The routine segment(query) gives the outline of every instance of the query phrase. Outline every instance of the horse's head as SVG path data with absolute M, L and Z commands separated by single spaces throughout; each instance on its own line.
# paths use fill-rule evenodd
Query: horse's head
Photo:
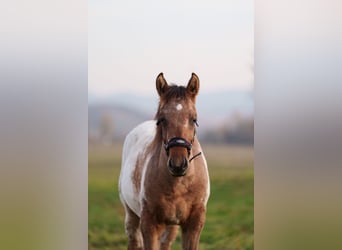
M 160 99 L 158 111 L 156 116 L 158 129 L 163 141 L 166 153 L 168 158 L 167 162 L 167 166 L 171 174 L 175 176 L 181 176 L 185 175 L 189 165 L 189 158 L 192 152 L 192 145 L 195 136 L 197 123 L 197 114 L 195 104 L 196 99 L 199 89 L 199 79 L 194 72 L 187 86 L 188 87 L 168 85 L 161 72 L 156 79 L 156 86 Z

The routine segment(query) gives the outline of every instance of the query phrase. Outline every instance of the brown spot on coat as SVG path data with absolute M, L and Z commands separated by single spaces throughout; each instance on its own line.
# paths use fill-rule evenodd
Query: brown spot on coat
M 141 157 L 141 156 L 139 155 L 137 159 L 137 160 L 134 171 L 132 177 L 132 181 L 134 185 L 135 189 L 135 190 L 138 194 L 140 190 L 141 180 L 142 170 Z

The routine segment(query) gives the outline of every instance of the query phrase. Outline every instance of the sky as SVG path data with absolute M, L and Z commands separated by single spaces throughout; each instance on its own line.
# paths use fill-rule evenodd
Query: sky
M 254 35 L 254 6 L 252 0 L 218 0 L 210 1 L 196 0 L 182 1 L 178 0 L 170 1 L 127 1 L 89 0 L 88 15 L 88 92 L 90 96 L 104 97 L 120 93 L 130 93 L 144 95 L 155 94 L 155 79 L 161 71 L 169 83 L 175 83 L 181 85 L 186 85 L 193 71 L 200 77 L 201 92 L 211 92 L 227 90 L 249 90 L 253 89 Z

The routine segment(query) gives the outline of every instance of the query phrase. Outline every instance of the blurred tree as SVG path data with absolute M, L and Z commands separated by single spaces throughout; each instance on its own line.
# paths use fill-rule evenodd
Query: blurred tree
M 223 124 L 215 129 L 212 129 L 206 132 L 203 137 L 203 141 L 213 143 L 241 144 L 249 144 L 254 145 L 254 117 L 244 116 L 237 112 L 236 112 Z
M 224 141 L 227 143 L 249 144 L 254 144 L 254 121 L 253 117 L 244 117 L 240 115 L 236 115 L 234 120 L 235 124 L 234 124 L 233 128 L 229 129 L 226 130 Z
M 113 143 L 113 139 L 114 125 L 113 120 L 110 114 L 108 113 L 103 113 L 101 117 L 100 123 L 99 126 L 99 135 L 101 143 L 106 145 L 110 145 Z

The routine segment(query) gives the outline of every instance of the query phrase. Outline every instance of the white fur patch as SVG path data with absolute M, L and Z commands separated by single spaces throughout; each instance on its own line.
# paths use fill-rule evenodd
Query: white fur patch
M 201 147 L 201 145 L 199 145 L 199 149 L 198 149 L 201 153 L 202 151 L 202 157 L 204 161 L 206 171 L 207 179 L 208 177 L 207 181 L 207 185 L 206 196 L 204 198 L 203 202 L 206 207 L 206 203 L 207 204 L 210 194 L 210 182 L 208 169 L 207 162 L 205 156 Z
M 180 103 L 176 105 L 176 109 L 179 111 L 183 109 L 182 103 L 181 105 Z
M 130 132 L 127 136 L 124 143 L 123 150 L 123 156 L 119 182 L 120 197 L 122 202 L 126 204 L 139 216 L 141 210 L 140 197 L 144 195 L 144 190 L 140 190 L 140 194 L 137 194 L 134 189 L 134 185 L 132 181 L 132 177 L 139 154 L 145 153 L 144 151 L 152 141 L 155 135 L 156 129 L 156 121 L 148 121 L 139 125 Z M 147 156 L 147 160 L 143 167 L 142 177 L 141 182 L 144 183 L 145 171 L 148 159 L 150 159 L 150 156 Z
M 209 175 L 208 171 L 207 162 L 204 155 L 203 154 L 203 158 L 205 162 L 206 170 L 208 178 L 207 186 L 206 195 L 204 202 L 205 206 L 207 204 L 210 194 L 210 182 Z

